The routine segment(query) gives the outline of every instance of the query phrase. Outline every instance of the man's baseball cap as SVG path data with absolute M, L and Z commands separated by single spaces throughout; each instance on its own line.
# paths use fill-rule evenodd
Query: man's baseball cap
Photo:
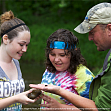
M 105 3 L 101 3 L 94 6 L 90 9 L 89 10 L 87 13 L 87 14 L 84 21 L 74 29 L 76 32 L 81 33 L 86 33 L 90 31 L 98 24 L 107 24 L 111 23 L 111 3 L 109 3 L 103 2 Z

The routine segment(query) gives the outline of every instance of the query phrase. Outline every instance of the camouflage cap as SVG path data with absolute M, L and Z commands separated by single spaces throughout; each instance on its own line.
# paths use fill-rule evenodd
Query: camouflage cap
M 106 3 L 101 3 L 96 5 L 90 9 L 89 10 L 87 13 L 87 14 L 84 21 L 74 29 L 76 32 L 81 33 L 86 33 L 90 31 L 98 24 L 106 24 L 111 23 L 111 3 L 108 3 L 104 2 Z

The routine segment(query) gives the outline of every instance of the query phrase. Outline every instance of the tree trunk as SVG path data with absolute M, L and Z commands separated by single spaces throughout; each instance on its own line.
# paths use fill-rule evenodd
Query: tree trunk
M 2 4 L 1 2 L 2 6 L 1 5 L 2 8 L 2 13 L 6 12 L 5 0 L 1 0 Z

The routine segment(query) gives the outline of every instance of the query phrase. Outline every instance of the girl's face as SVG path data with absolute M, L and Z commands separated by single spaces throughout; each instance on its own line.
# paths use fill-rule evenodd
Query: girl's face
M 30 42 L 30 32 L 26 31 L 22 31 L 24 32 L 19 32 L 17 37 L 15 37 L 10 43 L 10 41 L 8 38 L 9 41 L 6 46 L 6 50 L 7 54 L 10 58 L 13 58 L 19 60 L 23 54 L 23 53 L 27 51 L 27 47 Z
M 58 72 L 59 71 L 63 71 L 67 70 L 70 64 L 70 62 L 71 54 L 65 55 L 64 49 L 55 49 L 51 50 L 51 51 L 49 55 L 49 58 L 51 62 Z M 66 52 L 67 54 L 67 49 Z

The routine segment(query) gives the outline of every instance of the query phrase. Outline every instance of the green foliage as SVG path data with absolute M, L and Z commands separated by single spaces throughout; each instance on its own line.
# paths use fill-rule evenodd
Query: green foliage
M 2 5 L 3 1 L 3 0 L 0 0 L 0 4 L 1 8 L 0 9 L 0 13 L 2 13 L 2 7 L 5 7 L 6 11 L 8 10 L 12 10 L 16 16 L 24 21 L 29 26 L 31 33 L 31 41 L 29 45 L 28 50 L 24 55 L 21 60 L 23 62 L 32 62 L 43 63 L 45 59 L 45 49 L 47 38 L 55 31 L 60 28 L 68 29 L 71 31 L 78 37 L 79 41 L 79 46 L 81 50 L 82 55 L 86 58 L 88 66 L 90 69 L 94 69 L 98 70 L 98 67 L 102 67 L 103 62 L 107 51 L 103 52 L 101 52 L 97 51 L 96 47 L 93 42 L 89 42 L 87 34 L 79 34 L 74 31 L 74 28 L 84 20 L 86 13 L 90 8 L 91 7 L 101 2 L 110 2 L 110 0 L 4 0 L 5 1 L 5 5 Z

